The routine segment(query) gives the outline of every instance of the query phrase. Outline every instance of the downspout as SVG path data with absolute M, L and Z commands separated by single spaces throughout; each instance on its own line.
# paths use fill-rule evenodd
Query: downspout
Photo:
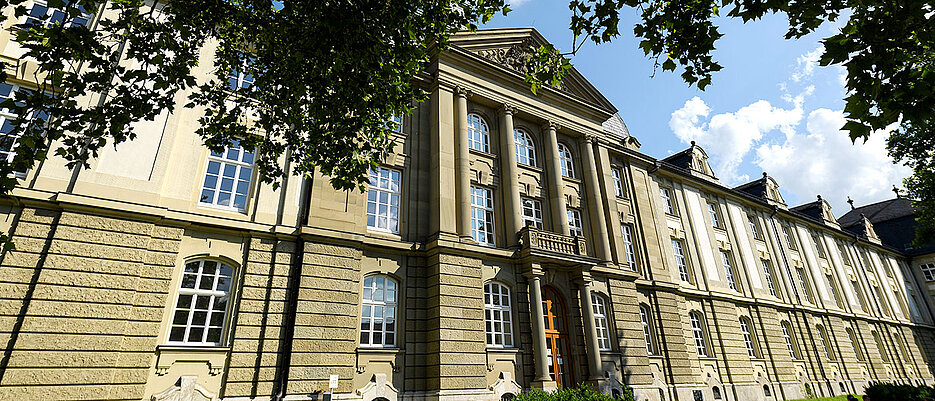
M 293 253 L 289 276 L 287 284 L 288 292 L 285 308 L 283 331 L 280 350 L 281 361 L 278 365 L 276 386 L 279 387 L 271 400 L 280 401 L 285 399 L 287 392 L 289 369 L 291 365 L 291 358 L 293 351 L 293 341 L 295 329 L 297 308 L 302 271 L 305 239 L 299 232 Z M 303 183 L 297 231 L 308 224 L 308 212 L 310 203 L 312 183 L 311 175 L 304 177 Z

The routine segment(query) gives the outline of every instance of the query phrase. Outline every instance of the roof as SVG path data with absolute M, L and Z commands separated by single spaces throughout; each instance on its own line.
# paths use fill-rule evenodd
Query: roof
M 852 209 L 837 219 L 839 223 L 842 227 L 848 227 L 860 224 L 862 215 L 866 216 L 873 224 L 915 215 L 916 208 L 912 206 L 913 200 L 900 197 L 893 199 L 887 200 L 859 207 Z
M 603 123 L 603 129 L 606 133 L 622 138 L 626 138 L 630 136 L 627 128 L 623 120 L 619 115 L 619 113 L 615 113 L 615 114 Z

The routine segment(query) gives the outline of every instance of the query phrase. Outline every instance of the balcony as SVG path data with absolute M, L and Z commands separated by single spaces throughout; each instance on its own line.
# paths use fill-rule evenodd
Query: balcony
M 587 256 L 587 247 L 586 240 L 582 237 L 574 236 L 570 236 L 544 231 L 530 226 L 526 226 L 520 230 L 520 241 L 524 249 L 546 251 L 570 255 Z

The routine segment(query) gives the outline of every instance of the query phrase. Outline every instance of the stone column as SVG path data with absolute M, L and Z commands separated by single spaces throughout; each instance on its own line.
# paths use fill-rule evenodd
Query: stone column
M 602 364 L 593 308 L 591 297 L 591 279 L 590 274 L 586 272 L 582 272 L 581 284 L 579 288 L 582 312 L 584 322 L 587 348 L 587 352 L 590 374 L 589 380 L 597 382 L 603 379 Z
M 593 149 L 597 142 L 595 137 L 588 134 L 582 144 L 582 153 L 584 157 L 583 164 L 584 170 L 584 177 L 587 193 L 590 221 L 592 234 L 592 238 L 597 256 L 602 262 L 612 262 L 610 247 L 607 225 L 604 210 L 604 203 Z
M 504 194 L 505 226 L 506 230 L 505 234 L 506 244 L 509 248 L 518 242 L 517 232 L 523 227 L 522 210 L 518 178 L 519 173 L 517 168 L 513 119 L 513 107 L 504 104 L 500 111 L 501 127 L 500 132 L 500 153 L 501 181 Z
M 535 377 L 533 386 L 543 389 L 553 389 L 557 387 L 556 384 L 549 374 L 548 367 L 548 360 L 543 307 L 541 284 L 540 277 L 544 274 L 539 265 L 533 264 L 530 268 L 527 274 L 529 281 L 530 304 L 533 336 L 533 346 L 535 366 Z
M 548 155 L 548 159 L 546 167 L 550 182 L 549 188 L 550 208 L 552 212 L 552 219 L 553 231 L 565 235 L 570 235 L 570 231 L 567 219 L 567 210 L 566 201 L 564 193 L 564 181 L 561 174 L 561 166 L 559 158 L 557 135 L 557 125 L 549 121 L 542 129 L 546 132 Z
M 462 240 L 467 239 L 472 241 L 471 221 L 470 178 L 470 156 L 468 136 L 468 115 L 467 100 L 468 92 L 459 86 L 456 90 L 456 106 L 455 114 L 457 146 L 456 164 L 457 170 L 456 178 L 457 200 L 457 224 L 458 234 Z

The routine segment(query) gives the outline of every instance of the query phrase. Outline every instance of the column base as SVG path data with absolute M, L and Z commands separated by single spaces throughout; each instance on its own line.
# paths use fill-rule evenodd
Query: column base
M 532 382 L 530 387 L 536 389 L 540 390 L 544 392 L 549 392 L 549 393 L 557 391 L 558 387 L 555 381 L 550 379 L 548 380 L 537 380 Z

